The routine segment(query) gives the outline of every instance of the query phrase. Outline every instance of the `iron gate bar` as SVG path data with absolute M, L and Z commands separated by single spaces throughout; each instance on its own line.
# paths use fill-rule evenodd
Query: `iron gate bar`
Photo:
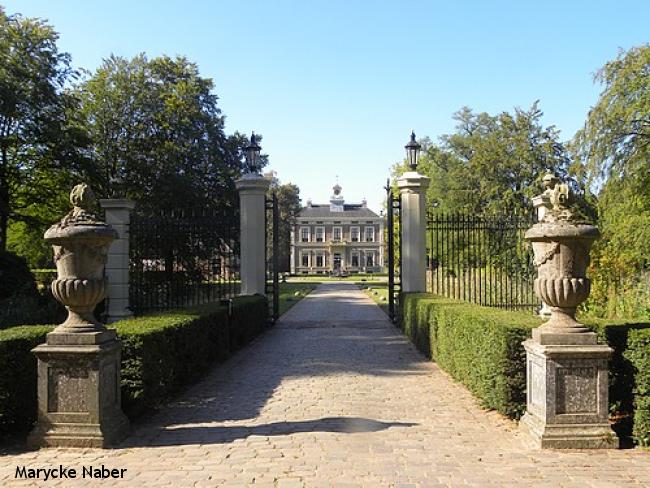
M 431 291 L 437 294 L 486 306 L 509 309 L 536 309 L 540 306 L 535 299 L 532 285 L 535 271 L 530 249 L 523 239 L 524 232 L 534 223 L 534 215 L 524 215 L 520 214 L 483 216 L 467 215 L 455 212 L 450 214 L 437 213 L 432 209 L 427 214 L 427 229 L 430 246 L 430 260 L 429 264 Z
M 265 207 L 267 211 L 265 215 L 265 290 L 267 294 L 272 294 L 271 304 L 271 322 L 275 323 L 279 317 L 279 241 L 279 208 L 277 194 L 273 191 L 271 197 L 265 200 Z M 271 211 L 271 240 L 271 249 L 272 255 L 270 261 L 268 254 L 268 211 Z M 271 284 L 268 281 L 269 264 L 271 275 Z

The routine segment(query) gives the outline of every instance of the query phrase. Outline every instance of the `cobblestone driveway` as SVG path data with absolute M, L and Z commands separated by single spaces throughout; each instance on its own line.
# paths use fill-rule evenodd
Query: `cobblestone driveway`
M 166 409 L 139 425 L 121 448 L 110 450 L 45 449 L 0 457 L 0 486 L 28 486 L 30 482 L 14 481 L 16 466 L 39 467 L 71 466 L 81 471 L 82 466 L 127 468 L 123 481 L 56 480 L 32 484 L 36 486 L 223 487 L 251 486 L 286 487 L 317 486 L 327 487 L 542 486 L 603 487 L 650 486 L 650 453 L 640 450 L 600 451 L 544 451 L 528 449 L 511 421 L 479 408 L 470 394 L 431 363 L 427 362 L 387 320 L 380 309 L 351 283 L 325 283 L 289 311 L 275 327 L 214 371 Z

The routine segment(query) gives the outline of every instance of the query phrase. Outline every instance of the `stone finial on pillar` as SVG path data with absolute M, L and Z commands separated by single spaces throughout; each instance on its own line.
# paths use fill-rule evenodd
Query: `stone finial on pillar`
M 130 216 L 132 211 L 135 207 L 135 202 L 128 199 L 101 199 L 100 204 L 101 208 L 105 210 L 106 223 L 115 229 L 118 237 L 111 245 L 109 249 L 105 270 L 109 283 L 107 294 L 107 322 L 110 323 L 133 316 L 129 306 L 129 238 Z
M 400 191 L 401 205 L 400 209 L 401 215 L 401 288 L 403 292 L 426 292 L 426 212 L 425 201 L 426 191 L 430 182 L 429 178 L 414 171 L 404 173 L 396 182 Z
M 266 193 L 270 185 L 270 181 L 256 173 L 247 173 L 235 183 L 240 195 L 240 207 L 241 263 L 240 267 L 241 283 L 241 295 L 265 295 L 266 289 L 265 237 L 266 231 L 265 221 L 266 201 Z
M 121 440 L 128 431 L 128 422 L 121 409 L 120 382 L 120 345 L 114 329 L 108 329 L 93 316 L 94 307 L 105 297 L 108 282 L 103 273 L 109 246 L 117 237 L 116 231 L 97 218 L 91 211 L 96 201 L 88 185 L 82 184 L 72 190 L 70 198 L 74 210 L 45 232 L 45 240 L 53 246 L 55 262 L 59 276 L 52 284 L 53 295 L 69 310 L 67 319 L 47 335 L 46 343 L 33 349 L 38 361 L 38 421 L 27 441 L 34 446 L 73 447 L 107 447 Z
M 589 250 L 594 240 L 599 237 L 598 229 L 577 216 L 573 207 L 573 196 L 567 184 L 559 184 L 556 179 L 547 186 L 543 196 L 551 206 L 541 220 L 525 233 L 525 238 L 532 243 L 538 275 L 534 283 L 534 289 L 539 298 L 551 307 L 551 319 L 532 331 L 532 338 L 523 343 L 527 354 L 527 410 L 519 425 L 540 448 L 610 448 L 618 446 L 618 440 L 608 423 L 608 361 L 613 349 L 597 343 L 596 334 L 575 320 L 576 308 L 589 296 L 590 282 L 585 273 L 589 262 Z

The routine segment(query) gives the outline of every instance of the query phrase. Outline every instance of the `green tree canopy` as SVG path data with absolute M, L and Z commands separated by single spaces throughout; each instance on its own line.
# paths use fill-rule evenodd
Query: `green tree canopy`
M 205 206 L 220 210 L 233 209 L 237 203 L 233 181 L 242 170 L 243 149 L 249 140 L 236 132 L 232 137 L 224 134 L 224 118 L 217 104 L 217 96 L 212 93 L 213 81 L 200 76 L 197 65 L 182 57 L 171 58 L 164 56 L 149 60 L 143 53 L 130 60 L 115 56 L 106 59 L 93 76 L 79 86 L 78 93 L 81 100 L 81 112 L 92 141 L 89 157 L 97 169 L 94 183 L 100 195 L 126 196 L 137 201 L 140 207 L 173 209 L 190 205 L 198 207 Z
M 291 235 L 291 231 L 296 220 L 297 215 L 302 208 L 300 200 L 300 191 L 298 186 L 291 183 L 281 184 L 278 179 L 271 173 L 264 175 L 271 178 L 271 184 L 269 190 L 270 197 L 274 192 L 278 199 L 279 219 L 279 254 L 278 259 L 280 272 L 290 272 Z M 271 230 L 272 222 L 267 222 L 267 232 Z M 272 246 L 271 241 L 267 245 Z M 268 250 L 272 253 L 272 248 Z
M 495 115 L 475 112 L 465 106 L 453 116 L 457 123 L 455 133 L 442 136 L 438 145 L 427 138 L 421 140 L 423 149 L 418 170 L 432 179 L 427 195 L 430 204 L 436 203 L 439 210 L 483 214 L 501 211 L 530 211 L 530 198 L 541 192 L 540 179 L 549 170 L 567 180 L 570 162 L 567 149 L 560 140 L 559 131 L 553 126 L 543 126 L 541 119 L 543 114 L 536 102 L 527 110 L 516 108 L 513 113 L 505 112 Z M 394 169 L 398 175 L 405 170 L 405 165 L 398 165 Z
M 7 230 L 11 220 L 26 229 L 42 227 L 67 206 L 60 188 L 69 188 L 75 178 L 86 170 L 85 161 L 80 152 L 86 142 L 84 132 L 75 118 L 76 99 L 66 91 L 67 84 L 77 75 L 71 67 L 69 54 L 59 52 L 56 43 L 58 35 L 48 24 L 38 19 L 25 18 L 19 15 L 7 15 L 0 6 L 0 251 L 7 247 Z
M 589 181 L 603 181 L 610 177 L 627 178 L 625 177 L 647 178 L 650 165 L 650 43 L 627 51 L 621 51 L 616 59 L 605 64 L 595 75 L 595 80 L 604 86 L 597 103 L 590 111 L 583 129 L 576 134 L 574 145 L 576 154 L 584 165 Z
M 619 52 L 616 59 L 605 64 L 595 75 L 595 81 L 604 85 L 597 103 L 590 111 L 584 126 L 576 135 L 572 147 L 582 166 L 582 176 L 586 183 L 598 188 L 598 222 L 603 237 L 596 244 L 592 253 L 592 274 L 594 278 L 589 308 L 599 315 L 637 317 L 650 316 L 649 296 L 650 248 L 650 44 Z

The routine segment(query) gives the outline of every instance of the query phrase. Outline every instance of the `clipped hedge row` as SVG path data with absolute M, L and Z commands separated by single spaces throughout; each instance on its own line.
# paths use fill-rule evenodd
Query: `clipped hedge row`
M 405 334 L 413 341 L 417 348 L 428 356 L 455 379 L 462 383 L 488 408 L 496 410 L 512 418 L 519 418 L 525 410 L 525 352 L 520 343 L 531 335 L 531 330 L 542 322 L 529 314 L 484 307 L 427 294 L 404 294 L 402 298 L 403 308 L 402 323 Z
M 401 326 L 414 345 L 478 397 L 484 406 L 516 419 L 524 413 L 526 404 L 525 351 L 521 343 L 531 335 L 531 329 L 541 324 L 543 320 L 527 313 L 500 310 L 426 294 L 403 294 L 402 299 L 403 309 Z M 599 320 L 588 320 L 586 324 L 599 334 L 599 339 L 612 347 L 614 351 L 610 364 L 610 383 L 609 392 L 610 410 L 621 423 L 616 427 L 621 436 L 633 435 L 636 442 L 643 445 L 650 445 L 650 324 Z M 632 418 L 634 414 L 634 427 L 626 420 Z
M 646 446 L 650 446 L 650 328 L 635 328 L 629 329 L 627 348 L 623 355 L 631 364 L 634 370 L 635 385 L 634 388 L 634 412 L 633 435 L 635 441 L 641 445 Z
M 39 344 L 44 343 L 46 334 L 52 330 L 53 326 L 19 326 L 0 330 L 0 393 L 0 439 L 8 434 L 26 431 L 32 424 L 36 417 L 37 399 L 36 381 L 37 377 L 36 358 L 30 351 Z
M 184 386 L 198 380 L 214 360 L 223 360 L 231 353 L 253 338 L 264 329 L 268 320 L 268 303 L 262 295 L 233 298 L 231 317 L 227 305 L 213 304 L 186 310 L 180 310 L 133 318 L 111 324 L 116 328 L 122 344 L 122 406 L 128 417 L 133 418 L 167 400 Z M 21 326 L 0 331 L 0 367 L 4 373 L 0 377 L 0 434 L 23 433 L 28 431 L 36 417 L 36 361 L 30 349 L 45 341 L 45 335 L 54 328 L 50 326 Z

